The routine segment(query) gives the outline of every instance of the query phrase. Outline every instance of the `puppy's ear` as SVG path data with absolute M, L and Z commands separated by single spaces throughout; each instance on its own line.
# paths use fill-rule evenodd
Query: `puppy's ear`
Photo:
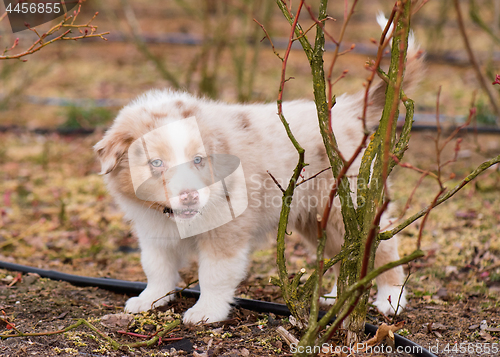
M 93 147 L 101 163 L 101 170 L 100 174 L 103 175 L 107 174 L 113 171 L 118 165 L 132 143 L 133 142 L 133 138 L 130 133 L 113 130 L 116 128 L 112 128 L 104 135 L 106 136 Z

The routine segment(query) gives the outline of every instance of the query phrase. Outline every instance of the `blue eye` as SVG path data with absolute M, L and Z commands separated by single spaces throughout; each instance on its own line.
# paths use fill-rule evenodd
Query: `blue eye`
M 154 167 L 159 167 L 163 166 L 163 161 L 159 159 L 154 159 L 156 160 L 153 160 L 149 163 Z
M 202 161 L 202 157 L 200 156 L 196 156 L 194 159 L 194 163 L 196 164 L 200 164 Z

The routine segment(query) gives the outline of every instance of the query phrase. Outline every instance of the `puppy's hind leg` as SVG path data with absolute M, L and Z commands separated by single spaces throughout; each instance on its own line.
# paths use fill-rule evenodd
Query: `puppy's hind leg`
M 179 275 L 178 271 L 180 267 L 182 254 L 179 250 L 182 248 L 180 244 L 167 247 L 159 244 L 155 244 L 153 239 L 145 244 L 141 244 L 141 262 L 148 281 L 146 289 L 137 297 L 133 297 L 128 300 L 125 307 L 126 312 L 136 313 L 149 310 L 155 307 L 161 306 L 166 304 L 174 298 L 176 294 L 172 294 L 163 298 L 166 294 L 174 290 L 179 279 Z
M 320 303 L 326 305 L 332 305 L 334 304 L 337 297 L 337 280 L 339 275 L 340 269 L 340 263 L 337 263 L 331 268 L 333 272 L 334 276 L 334 284 L 330 293 L 325 294 L 323 297 L 320 297 Z
M 380 312 L 386 315 L 395 315 L 396 309 L 398 314 L 407 305 L 406 292 L 403 288 L 404 275 L 403 266 L 398 266 L 380 275 L 376 280 L 378 290 L 376 300 L 374 304 Z M 375 268 L 377 268 L 388 263 L 399 259 L 397 239 L 397 235 L 389 240 L 385 240 L 381 241 L 377 250 L 375 258 Z M 399 302 L 399 308 L 397 309 Z
M 245 278 L 248 262 L 249 248 L 247 244 L 241 241 L 239 245 L 234 242 L 223 241 L 216 238 L 203 238 L 198 242 L 199 250 L 199 281 L 201 293 L 200 298 L 194 306 L 185 312 L 183 322 L 195 324 L 200 322 L 209 323 L 225 320 L 228 316 L 236 287 Z

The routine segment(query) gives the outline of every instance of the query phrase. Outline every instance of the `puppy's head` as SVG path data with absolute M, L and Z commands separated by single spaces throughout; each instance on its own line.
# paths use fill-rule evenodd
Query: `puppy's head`
M 144 106 L 128 106 L 122 110 L 111 127 L 106 133 L 103 139 L 93 147 L 101 163 L 102 169 L 101 174 L 108 175 L 108 184 L 113 194 L 122 195 L 146 207 L 160 211 L 168 218 L 180 220 L 192 220 L 202 212 L 210 197 L 210 185 L 213 181 L 210 158 L 207 156 L 195 118 L 183 118 L 178 115 L 168 115 L 149 110 Z

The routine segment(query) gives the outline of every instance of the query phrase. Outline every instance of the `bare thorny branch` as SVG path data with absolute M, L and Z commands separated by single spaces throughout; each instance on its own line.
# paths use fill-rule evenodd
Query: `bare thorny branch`
M 308 58 L 312 69 L 315 95 L 321 132 L 336 181 L 330 192 L 329 201 L 322 215 L 318 217 L 318 235 L 317 264 L 316 273 L 312 275 L 305 286 L 310 285 L 311 279 L 315 280 L 312 296 L 312 304 L 309 317 L 309 328 L 300 343 L 310 344 L 333 315 L 338 313 L 348 295 L 352 297 L 349 304 L 323 337 L 331 335 L 352 311 L 365 290 L 369 287 L 369 283 L 357 287 L 353 290 L 349 287 L 318 325 L 317 320 L 319 308 L 319 290 L 321 286 L 321 277 L 325 269 L 323 255 L 326 238 L 326 227 L 334 198 L 338 193 L 352 204 L 342 206 L 344 214 L 355 216 L 354 208 L 348 187 L 343 190 L 341 183 L 347 181 L 347 172 L 364 148 L 368 135 L 365 120 L 369 89 L 378 67 L 385 47 L 389 42 L 385 37 L 387 28 L 381 40 L 376 63 L 371 69 L 371 76 L 366 86 L 365 105 L 362 119 L 365 130 L 363 139 L 349 160 L 345 159 L 339 151 L 331 127 L 331 110 L 334 104 L 334 99 L 332 95 L 332 86 L 337 82 L 332 80 L 333 67 L 338 56 L 344 54 L 339 50 L 347 25 L 356 5 L 357 0 L 349 10 L 346 6 L 343 24 L 339 40 L 335 40 L 331 35 L 325 34 L 337 45 L 327 78 L 328 86 L 325 86 L 325 76 L 322 65 L 324 46 L 324 22 L 327 17 L 326 12 L 326 1 L 321 1 L 319 19 L 315 18 L 309 6 L 305 5 L 317 26 L 316 39 L 313 49 L 306 36 L 307 31 L 303 31 L 297 20 L 304 3 L 302 0 L 294 17 L 284 1 L 277 1 L 284 15 L 292 26 L 287 52 L 282 59 L 282 77 L 278 99 L 278 113 L 284 125 L 288 135 L 299 153 L 299 162 L 290 181 L 289 188 L 296 185 L 298 175 L 303 165 L 303 152 L 288 128 L 282 113 L 282 95 L 286 78 L 284 74 L 291 45 L 294 40 L 299 40 Z M 297 310 L 290 298 L 289 284 L 284 258 L 284 237 L 288 216 L 282 214 L 280 218 L 280 227 L 284 235 L 278 234 L 278 253 L 277 262 L 280 269 L 280 280 L 277 284 L 281 286 L 285 300 L 295 316 Z M 380 218 L 390 201 L 386 200 L 376 215 L 374 219 L 367 243 L 367 247 L 371 248 L 373 241 L 377 235 Z M 360 281 L 368 274 L 369 257 L 368 253 L 371 249 L 366 248 L 362 273 Z M 287 197 L 288 189 L 284 194 L 283 200 L 282 213 L 288 211 L 285 205 L 290 204 L 291 195 Z M 397 75 L 396 93 L 400 93 L 402 79 L 402 68 Z M 357 231 L 356 219 L 350 221 L 356 226 L 346 227 L 346 231 Z M 390 119 L 391 125 L 395 117 L 395 110 L 391 110 Z M 404 52 L 397 64 L 401 67 L 405 56 Z M 395 103 L 399 103 L 399 94 L 393 99 Z M 292 38 L 295 31 L 296 39 Z M 414 253 L 420 256 L 420 251 Z M 350 220 L 344 219 L 345 224 Z M 312 177 L 317 177 L 321 172 Z M 391 18 L 394 17 L 395 9 Z M 393 131 L 391 127 L 389 132 Z
M 436 207 L 450 198 L 459 191 L 470 182 L 486 170 L 492 166 L 500 163 L 500 155 L 499 155 L 485 162 L 480 165 L 473 171 L 456 185 L 453 189 L 439 195 L 437 200 L 432 204 L 413 215 L 404 221 L 394 228 L 390 230 L 380 233 L 380 239 L 384 240 L 389 239 L 426 214 L 435 207 Z
M 462 16 L 459 0 L 453 0 L 454 5 L 457 16 L 457 21 L 461 36 L 470 61 L 473 67 L 476 74 L 477 79 L 481 87 L 488 97 L 491 105 L 496 115 L 499 116 L 500 114 L 500 109 L 495 98 L 491 89 L 487 84 L 485 79 L 481 71 L 479 63 L 476 58 L 473 51 L 468 37 L 466 33 L 465 26 Z
M 22 52 L 12 55 L 7 55 L 5 54 L 15 49 L 19 43 L 19 39 L 17 38 L 11 47 L 6 49 L 0 57 L 0 60 L 14 59 L 18 59 L 25 62 L 27 60 L 22 58 L 32 54 L 55 42 L 65 40 L 72 40 L 74 41 L 89 38 L 97 37 L 106 40 L 105 35 L 109 34 L 109 32 L 98 33 L 97 30 L 98 27 L 91 24 L 98 14 L 97 11 L 89 21 L 83 24 L 75 24 L 76 19 L 80 13 L 81 5 L 79 5 L 78 10 L 74 10 L 73 15 L 68 16 L 66 13 L 63 20 L 51 28 L 43 34 L 39 34 L 35 28 L 28 28 L 37 35 L 38 39 L 29 48 Z M 74 28 L 81 34 L 76 36 L 70 36 Z M 49 37 L 59 32 L 59 31 L 63 31 L 63 33 L 53 38 Z M 0 17 L 0 21 L 5 17 L 6 13 L 5 13 Z
M 321 2 L 318 19 L 313 15 L 310 6 L 301 1 L 294 17 L 291 8 L 284 1 L 278 0 L 278 5 L 291 25 L 292 29 L 286 54 L 283 58 L 277 53 L 265 28 L 260 24 L 270 41 L 274 51 L 282 61 L 282 77 L 279 94 L 278 107 L 280 118 L 285 125 L 289 137 L 293 137 L 282 115 L 282 94 L 286 78 L 284 74 L 292 41 L 300 41 L 312 68 L 316 103 L 321 130 L 335 179 L 329 198 L 330 203 L 318 220 L 318 243 L 316 272 L 312 274 L 304 286 L 313 287 L 309 324 L 309 328 L 300 343 L 310 344 L 335 314 L 337 319 L 323 335 L 320 341 L 326 341 L 354 309 L 364 291 L 369 287 L 369 283 L 348 287 L 323 319 L 317 324 L 319 292 L 321 285 L 321 277 L 332 261 L 338 262 L 342 255 L 324 263 L 323 253 L 326 236 L 325 228 L 328 220 L 333 199 L 337 194 L 350 200 L 349 190 L 342 192 L 342 181 L 347 179 L 347 171 L 365 147 L 369 135 L 366 125 L 366 116 L 369 100 L 370 86 L 377 74 L 392 87 L 393 94 L 386 102 L 385 121 L 380 124 L 384 127 L 377 132 L 379 136 L 377 144 L 364 153 L 365 168 L 377 157 L 380 176 L 384 184 L 383 190 L 370 192 L 371 197 L 378 201 L 378 197 L 384 197 L 374 213 L 365 217 L 366 238 L 360 274 L 358 278 L 360 282 L 375 271 L 370 271 L 370 262 L 378 240 L 391 238 L 397 231 L 379 233 L 380 220 L 390 201 L 385 185 L 387 178 L 395 165 L 413 167 L 409 164 L 402 164 L 401 159 L 408 144 L 413 114 L 413 103 L 402 91 L 403 72 L 407 43 L 394 45 L 392 58 L 397 60 L 393 63 L 393 72 L 387 75 L 379 69 L 382 56 L 392 37 L 396 36 L 407 42 L 409 19 L 403 17 L 402 3 L 396 4 L 380 39 L 376 60 L 368 67 L 371 71 L 366 84 L 362 119 L 365 131 L 364 136 L 352 157 L 347 160 L 338 150 L 335 138 L 331 130 L 331 110 L 334 104 L 332 87 L 338 80 L 332 80 L 333 68 L 337 57 L 345 53 L 339 51 L 347 24 L 353 12 L 356 0 L 351 8 L 346 7 L 344 13 L 344 21 L 338 41 L 325 31 L 325 21 L 330 18 L 326 15 L 326 1 Z M 302 30 L 297 20 L 301 10 L 305 6 L 316 25 L 316 41 L 313 47 L 309 42 L 306 35 L 312 29 Z M 324 40 L 324 36 L 328 37 L 337 47 L 326 77 L 320 64 L 318 59 L 322 60 Z M 394 142 L 399 100 L 404 101 L 407 111 L 403 131 L 398 141 Z M 294 295 L 286 291 L 288 287 L 298 288 L 298 278 L 290 284 L 287 274 L 280 273 L 280 279 L 278 283 L 282 288 L 284 297 L 289 307 L 295 304 L 288 299 Z M 412 220 L 425 216 L 421 228 L 425 225 L 428 214 L 433 207 L 450 197 L 441 190 L 428 209 Z M 440 163 L 439 156 L 444 147 L 457 133 L 453 133 L 441 146 L 439 136 L 435 139 L 439 166 L 444 167 L 455 159 Z M 296 184 L 296 178 L 303 163 L 301 150 L 299 150 L 299 163 L 289 184 L 296 186 L 321 174 L 324 170 Z M 284 254 L 283 240 L 278 234 L 278 266 L 286 273 Z M 392 266 L 403 264 L 423 255 L 420 249 L 421 232 L 417 244 L 417 250 L 409 256 L 402 258 Z M 462 183 L 461 187 L 485 169 L 497 161 L 493 160 L 484 164 Z M 440 171 L 435 175 L 428 170 L 416 169 L 423 173 L 420 183 L 426 175 L 434 175 L 443 189 Z M 357 229 L 356 218 L 347 223 L 345 218 L 347 232 L 352 232 Z M 293 192 L 281 188 L 284 193 L 283 203 L 290 204 Z M 342 205 L 344 218 L 354 211 L 349 210 L 349 205 Z M 387 36 L 391 22 L 398 25 L 399 30 L 394 26 L 393 34 Z M 409 2 L 404 2 L 405 16 L 409 16 Z M 459 152 L 459 140 L 455 149 L 455 153 Z M 281 215 L 280 225 L 284 225 L 282 219 L 288 217 Z M 286 233 L 286 220 L 282 231 Z M 292 139 L 296 148 L 301 147 Z M 345 70 L 339 78 L 345 77 Z M 346 302 L 347 307 L 340 311 Z M 291 308 L 292 314 L 297 311 Z M 324 85 L 325 78 L 328 85 Z
M 441 87 L 440 87 L 437 94 L 436 105 L 436 136 L 432 140 L 434 141 L 436 160 L 436 174 L 430 169 L 421 169 L 407 162 L 402 162 L 393 154 L 391 154 L 392 159 L 401 167 L 410 169 L 417 172 L 421 173 L 421 175 L 408 198 L 399 216 L 396 220 L 391 222 L 391 226 L 402 219 L 410 207 L 411 202 L 418 188 L 422 183 L 424 178 L 428 176 L 436 180 L 439 186 L 439 191 L 432 202 L 434 202 L 447 190 L 443 183 L 447 182 L 443 178 L 442 169 L 452 163 L 456 162 L 462 139 L 458 138 L 455 144 L 454 153 L 453 157 L 442 164 L 441 159 L 442 153 L 445 148 L 458 134 L 461 130 L 469 125 L 473 120 L 476 114 L 476 110 L 473 106 L 469 111 L 469 115 L 467 119 L 464 123 L 453 130 L 443 141 L 441 140 L 442 130 L 440 122 L 440 102 L 439 102 Z M 426 214 L 423 221 L 422 227 L 420 228 L 417 246 L 420 246 L 420 242 L 424 224 L 426 222 L 428 214 Z M 389 227 L 383 227 L 384 230 Z M 450 178 L 454 177 L 453 173 Z

